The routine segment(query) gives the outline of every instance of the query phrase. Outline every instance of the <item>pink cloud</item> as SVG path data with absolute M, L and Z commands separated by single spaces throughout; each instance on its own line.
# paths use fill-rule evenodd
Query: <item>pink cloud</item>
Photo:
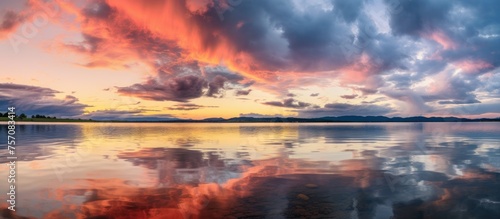
M 436 42 L 442 46 L 444 50 L 450 50 L 450 49 L 454 50 L 458 48 L 458 45 L 449 37 L 443 32 L 438 30 L 430 33 L 424 34 L 424 37 L 428 38 Z
M 458 61 L 454 63 L 455 66 L 463 71 L 463 72 L 468 73 L 476 73 L 480 71 L 481 70 L 491 68 L 493 67 L 493 65 L 485 61 L 481 60 L 476 60 L 467 59 L 459 61 Z

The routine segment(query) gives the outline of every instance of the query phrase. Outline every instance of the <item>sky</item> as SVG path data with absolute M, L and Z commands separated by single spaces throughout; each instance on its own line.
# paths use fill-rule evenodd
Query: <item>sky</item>
M 493 118 L 500 117 L 500 4 L 495 0 L 241 0 L 87 0 L 2 0 L 0 6 L 0 108 L 15 106 L 18 113 L 35 114 L 72 118 L 113 119 L 197 119 L 217 117 L 228 118 L 242 116 L 265 117 L 275 116 L 312 117 L 355 115 L 364 116 L 450 116 L 470 118 Z

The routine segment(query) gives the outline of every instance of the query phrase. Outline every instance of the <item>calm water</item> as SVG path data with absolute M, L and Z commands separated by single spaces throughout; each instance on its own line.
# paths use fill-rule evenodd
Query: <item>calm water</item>
M 32 218 L 260 218 L 449 218 L 500 218 L 500 123 L 442 123 L 310 124 L 138 124 L 39 124 L 18 125 L 18 139 L 17 215 Z M 2 124 L 0 131 L 0 164 L 0 200 L 6 200 L 7 184 L 7 164 L 5 145 L 7 128 Z M 3 218 L 13 217 L 6 208 L 8 203 L 1 201 L 0 206 Z

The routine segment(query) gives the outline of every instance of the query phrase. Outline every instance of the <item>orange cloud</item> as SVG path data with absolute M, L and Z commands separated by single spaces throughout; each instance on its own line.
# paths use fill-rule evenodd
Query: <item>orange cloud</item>
M 165 1 L 159 0 L 144 2 L 129 0 L 108 0 L 108 4 L 132 20 L 137 26 L 141 27 L 164 40 L 174 42 L 183 50 L 186 60 L 195 60 L 201 64 L 216 65 L 224 65 L 233 71 L 237 72 L 258 83 L 275 82 L 278 75 L 287 75 L 292 72 L 295 77 L 300 77 L 300 72 L 316 72 L 320 69 L 331 69 L 333 62 L 338 60 L 324 60 L 320 59 L 314 60 L 314 65 L 306 61 L 299 63 L 291 62 L 291 54 L 281 54 L 278 61 L 264 61 L 254 53 L 243 48 L 235 41 L 234 36 L 229 36 L 228 32 L 239 30 L 246 24 L 240 20 L 234 23 L 234 30 L 228 30 L 216 16 L 210 17 L 211 12 L 204 13 L 207 6 L 212 6 L 211 10 L 215 10 L 211 1 Z
M 355 62 L 345 62 L 341 52 L 332 41 L 329 46 L 307 49 L 302 48 L 308 43 L 299 42 L 293 52 L 285 50 L 281 51 L 262 52 L 268 47 L 274 47 L 268 42 L 258 42 L 259 48 L 253 50 L 246 44 L 253 41 L 251 32 L 248 40 L 242 39 L 245 43 L 240 42 L 239 37 L 246 37 L 247 30 L 242 30 L 253 23 L 244 18 L 229 22 L 220 21 L 216 13 L 217 8 L 212 0 L 180 0 L 172 1 L 154 0 L 150 1 L 114 0 L 91 2 L 82 9 L 74 4 L 58 0 L 59 5 L 67 14 L 76 15 L 77 25 L 73 27 L 80 29 L 83 39 L 78 42 L 64 44 L 64 48 L 84 55 L 86 60 L 78 65 L 90 68 L 126 69 L 132 66 L 146 64 L 149 72 L 153 72 L 158 79 L 163 81 L 166 74 L 170 77 L 180 74 L 203 74 L 204 66 L 224 66 L 233 72 L 245 76 L 247 81 L 252 81 L 264 91 L 276 94 L 288 93 L 286 88 L 327 83 L 324 79 L 339 75 L 348 83 L 364 83 L 366 78 L 375 73 L 380 69 L 367 52 L 362 53 L 361 57 L 354 57 Z M 295 38 L 288 39 L 281 34 L 277 34 L 283 42 L 291 43 Z M 160 76 L 159 72 L 165 72 L 164 76 Z M 292 50 L 290 44 L 287 49 Z M 315 48 L 321 52 L 314 52 Z
M 157 53 L 160 51 L 173 57 L 179 56 L 173 43 L 158 39 L 148 31 L 141 28 L 136 25 L 126 17 L 114 12 L 108 5 L 100 2 L 89 3 L 88 7 L 83 9 L 79 8 L 76 4 L 64 1 L 56 1 L 58 7 L 67 15 L 75 16 L 76 23 L 66 24 L 68 29 L 81 31 L 82 40 L 70 42 L 61 43 L 61 47 L 55 48 L 56 52 L 64 53 L 69 50 L 84 55 L 85 60 L 76 64 L 90 68 L 100 68 L 125 69 L 138 64 L 146 64 L 150 69 L 147 70 L 154 72 L 158 70 L 159 66 L 154 63 L 158 61 Z M 61 19 L 56 22 L 63 22 Z
M 6 38 L 8 36 L 16 30 L 21 24 L 24 20 L 24 16 L 12 11 L 7 11 L 4 16 L 3 18 L 3 22 L 0 23 L 0 39 Z
M 143 27 L 162 38 L 166 40 L 176 42 L 180 47 L 188 52 L 186 58 L 214 65 L 223 63 L 232 70 L 240 72 L 255 80 L 259 80 L 262 78 L 249 73 L 257 67 L 252 64 L 254 59 L 249 55 L 242 51 L 237 51 L 228 39 L 220 32 L 215 28 L 199 25 L 202 24 L 195 19 L 202 19 L 191 12 L 184 1 L 152 1 L 144 2 L 127 0 L 123 1 L 113 0 L 107 1 L 111 6 L 128 15 L 138 26 Z M 191 5 L 190 8 L 195 7 Z

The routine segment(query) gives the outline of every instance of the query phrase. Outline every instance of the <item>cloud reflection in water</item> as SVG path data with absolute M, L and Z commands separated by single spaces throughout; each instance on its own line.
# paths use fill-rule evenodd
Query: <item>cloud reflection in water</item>
M 447 218 L 493 218 L 500 215 L 500 169 L 497 161 L 500 154 L 496 132 L 500 126 L 494 123 L 481 124 L 467 123 L 451 128 L 454 124 L 444 123 L 410 124 L 391 124 L 164 124 L 114 125 L 114 138 L 101 142 L 103 136 L 93 136 L 92 125 L 73 125 L 80 135 L 62 133 L 61 140 L 73 139 L 76 143 L 72 147 L 81 147 L 89 142 L 101 144 L 68 177 L 67 181 L 49 184 L 43 183 L 30 187 L 31 191 L 49 190 L 40 199 L 56 201 L 49 211 L 24 204 L 28 209 L 20 209 L 20 215 L 30 215 L 36 218 L 261 218 Z M 26 159 L 26 172 L 49 171 L 43 164 L 37 170 L 28 164 L 37 160 Z M 61 150 L 50 149 L 52 156 L 42 158 L 42 161 L 59 158 Z M 25 146 L 37 150 L 44 146 L 34 142 Z M 104 154 L 111 159 L 101 159 Z M 189 141 L 190 147 L 182 146 Z M 59 147 L 70 147 L 62 143 Z M 89 161 L 99 161 L 99 165 Z

